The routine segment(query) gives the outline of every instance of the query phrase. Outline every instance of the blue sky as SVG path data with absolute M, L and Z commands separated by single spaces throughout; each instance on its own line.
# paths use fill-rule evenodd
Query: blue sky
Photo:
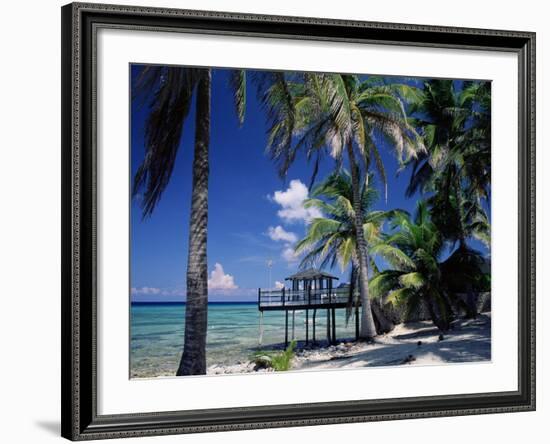
M 273 286 L 297 270 L 299 264 L 290 252 L 292 241 L 305 235 L 306 219 L 316 216 L 300 205 L 307 193 L 312 168 L 303 155 L 297 157 L 285 180 L 279 178 L 276 167 L 265 153 L 267 124 L 253 87 L 248 88 L 247 107 L 244 125 L 240 127 L 235 113 L 232 94 L 228 84 L 228 70 L 213 69 L 210 163 L 208 245 L 209 301 L 238 301 L 255 300 L 258 287 Z M 184 130 L 171 180 L 151 216 L 143 219 L 138 195 L 131 203 L 131 295 L 133 301 L 185 301 L 185 283 L 191 184 L 191 173 L 195 115 L 193 105 Z M 382 156 L 388 176 L 388 201 L 384 202 L 382 189 L 376 209 L 400 208 L 413 212 L 418 196 L 408 199 L 403 195 L 410 176 L 408 169 L 396 176 L 397 164 L 390 146 L 382 145 Z M 133 177 L 144 156 L 144 129 L 148 111 L 148 106 L 133 101 L 131 111 L 131 172 Z M 333 169 L 334 161 L 327 155 L 319 168 L 318 180 L 324 177 Z M 346 282 L 348 273 L 336 268 L 331 271 Z M 142 65 L 132 65 L 132 78 L 142 69 Z M 267 260 L 273 261 L 270 282 Z

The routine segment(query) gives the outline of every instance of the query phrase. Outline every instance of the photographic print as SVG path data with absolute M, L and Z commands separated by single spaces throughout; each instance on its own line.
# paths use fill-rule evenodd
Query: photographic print
M 130 64 L 131 137 L 130 270 L 130 378 L 354 369 L 375 366 L 451 365 L 491 360 L 491 84 L 490 80 L 399 77 L 389 75 L 267 71 L 206 67 Z
M 62 7 L 62 104 L 61 431 L 68 440 L 97 439 L 530 411 L 536 408 L 535 310 L 535 165 L 535 33 L 530 32 L 222 12 L 75 3 Z

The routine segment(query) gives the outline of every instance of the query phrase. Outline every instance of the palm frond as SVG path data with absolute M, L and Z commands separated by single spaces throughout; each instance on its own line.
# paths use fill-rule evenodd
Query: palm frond
M 373 156 L 374 158 L 376 168 L 384 186 L 384 198 L 387 203 L 388 197 L 388 189 L 387 178 L 383 160 L 377 147 L 372 140 L 371 136 L 369 135 L 367 140 L 368 146 L 368 150 L 369 154 Z
M 404 252 L 399 248 L 389 244 L 383 243 L 379 243 L 371 247 L 371 255 L 378 255 L 393 266 L 400 269 L 404 268 L 415 270 L 415 264 L 413 260 Z
M 401 307 L 405 305 L 410 305 L 410 297 L 416 292 L 410 288 L 399 288 L 388 293 L 386 297 L 385 302 L 390 304 L 396 307 Z
M 246 91 L 246 70 L 232 70 L 230 74 L 230 85 L 233 91 L 234 101 L 236 112 L 240 125 L 242 125 L 244 121 L 246 106 L 246 100 L 247 96 Z
M 369 281 L 369 291 L 374 298 L 383 298 L 391 291 L 399 287 L 399 278 L 402 273 L 400 271 L 390 270 L 386 270 L 379 273 L 373 277 Z
M 151 71 L 151 75 L 159 76 L 156 80 L 148 80 L 146 85 L 159 84 L 158 90 L 152 93 L 150 104 L 150 112 L 146 122 L 145 135 L 145 141 L 146 153 L 143 161 L 135 173 L 133 185 L 133 195 L 137 194 L 141 189 L 145 188 L 142 203 L 143 212 L 144 216 L 150 215 L 158 202 L 170 179 L 181 139 L 184 122 L 188 115 L 195 86 L 204 74 L 206 70 L 192 68 L 164 67 L 163 69 Z
M 282 72 L 268 72 L 264 71 L 255 75 L 254 79 L 258 85 L 258 92 L 262 106 L 266 112 L 269 124 L 268 135 L 268 140 L 266 151 L 270 154 L 271 158 L 279 164 L 279 173 L 281 177 L 285 176 L 288 169 L 294 160 L 296 152 L 292 147 L 292 139 L 295 128 L 295 111 L 294 98 L 291 92 L 291 86 Z
M 399 281 L 402 286 L 409 288 L 415 288 L 417 289 L 422 287 L 426 284 L 426 280 L 422 274 L 418 272 L 412 272 L 401 275 L 399 278 Z

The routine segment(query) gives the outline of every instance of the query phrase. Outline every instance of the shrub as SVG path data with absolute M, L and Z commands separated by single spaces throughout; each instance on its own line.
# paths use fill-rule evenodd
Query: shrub
M 290 369 L 291 363 L 295 354 L 296 342 L 294 339 L 285 350 L 281 352 L 269 351 L 258 351 L 253 354 L 250 360 L 255 363 L 257 369 L 262 368 L 272 368 L 276 371 L 286 371 Z

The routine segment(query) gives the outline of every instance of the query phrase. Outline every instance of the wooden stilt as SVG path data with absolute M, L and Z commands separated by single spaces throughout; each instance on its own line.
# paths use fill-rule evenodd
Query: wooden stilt
M 288 347 L 288 310 L 285 310 L 285 348 Z
M 292 340 L 296 339 L 295 338 L 295 310 L 293 310 L 292 313 Z
M 317 342 L 316 341 L 316 309 L 314 309 L 313 312 L 313 329 L 312 333 L 313 339 L 313 343 Z
M 306 345 L 308 344 L 309 340 L 309 311 L 310 310 L 306 309 L 306 336 L 305 341 Z
M 330 309 L 327 309 L 327 339 L 330 345 L 331 341 L 331 328 L 330 313 Z
M 259 326 L 259 343 L 260 347 L 262 345 L 263 337 L 263 311 L 260 311 Z
M 335 323 L 335 308 L 332 308 L 332 340 L 333 344 L 336 344 L 336 340 Z
M 285 310 L 285 319 L 284 346 L 288 347 L 289 343 L 303 333 L 301 328 L 302 317 L 298 315 L 298 331 L 296 331 L 296 309 L 305 310 L 305 345 L 309 346 L 312 342 L 317 344 L 317 312 L 319 311 L 322 326 L 323 310 L 326 310 L 326 337 L 329 344 L 336 344 L 337 340 L 336 325 L 336 309 L 345 308 L 344 297 L 348 296 L 347 290 L 333 289 L 333 277 L 324 273 L 313 276 L 309 273 L 298 273 L 288 278 L 292 283 L 287 288 L 283 288 L 278 292 L 258 290 L 258 308 L 260 312 L 259 323 L 259 331 L 258 344 L 262 346 L 265 327 L 264 310 Z M 361 332 L 360 319 L 360 304 L 357 300 L 352 307 L 355 314 L 355 335 L 358 340 Z M 324 342 L 323 335 L 321 331 L 320 341 Z M 349 297 L 353 296 L 353 289 L 349 289 L 351 293 Z M 312 331 L 310 327 L 310 319 L 312 319 Z M 293 320 L 288 320 L 291 315 Z

